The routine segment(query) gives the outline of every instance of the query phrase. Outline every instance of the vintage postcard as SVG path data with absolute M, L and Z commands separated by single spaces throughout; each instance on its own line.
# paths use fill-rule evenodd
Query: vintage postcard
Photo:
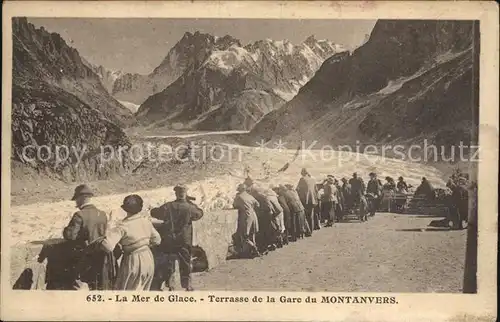
M 1 320 L 93 320 L 142 321 L 165 320 L 431 321 L 494 321 L 496 317 L 498 198 L 498 6 L 493 2 L 412 2 L 146 1 L 7 1 L 3 7 Z

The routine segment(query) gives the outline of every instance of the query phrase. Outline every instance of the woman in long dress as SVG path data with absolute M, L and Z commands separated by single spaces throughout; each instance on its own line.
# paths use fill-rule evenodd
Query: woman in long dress
M 159 245 L 161 241 L 161 237 L 147 217 L 141 213 L 143 205 L 143 201 L 141 197 L 137 195 L 130 195 L 124 198 L 122 207 L 127 213 L 126 218 L 115 227 L 111 229 L 106 233 L 106 237 L 102 243 L 102 248 L 109 252 L 113 250 L 118 243 L 121 245 L 124 254 L 119 269 L 115 286 L 115 290 L 149 290 L 151 285 L 154 274 L 154 260 L 153 255 L 150 249 L 150 245 Z

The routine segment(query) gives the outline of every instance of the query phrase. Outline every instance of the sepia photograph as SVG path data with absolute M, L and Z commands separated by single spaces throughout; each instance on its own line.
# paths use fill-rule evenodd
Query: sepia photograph
M 493 164 L 490 181 L 480 179 L 485 162 L 498 162 L 498 117 L 483 129 L 482 85 L 485 41 L 481 19 L 415 18 L 386 18 L 382 15 L 338 17 L 281 17 L 125 16 L 80 14 L 75 10 L 71 16 L 25 14 L 9 16 L 10 36 L 9 99 L 2 108 L 4 136 L 2 148 L 2 191 L 8 183 L 8 208 L 2 207 L 2 292 L 56 296 L 52 291 L 77 291 L 83 304 L 106 302 L 118 306 L 128 302 L 201 302 L 205 305 L 263 302 L 279 304 L 398 305 L 400 293 L 478 296 L 478 277 L 496 283 L 495 270 L 487 277 L 478 274 L 478 226 L 486 215 L 490 224 L 482 237 L 496 248 L 498 211 L 496 205 L 498 164 Z M 494 247 L 482 254 L 496 267 L 496 251 Z M 481 188 L 489 191 L 490 198 L 479 198 Z M 498 74 L 498 38 L 494 63 Z M 479 140 L 485 130 L 489 137 Z

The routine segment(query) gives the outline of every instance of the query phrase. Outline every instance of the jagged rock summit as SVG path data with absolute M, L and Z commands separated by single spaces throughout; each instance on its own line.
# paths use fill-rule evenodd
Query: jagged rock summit
M 341 46 L 325 40 L 317 40 L 310 36 L 305 42 L 295 45 L 285 40 L 277 41 L 269 39 L 260 40 L 242 47 L 241 42 L 229 36 L 220 38 L 196 32 L 193 36 L 185 36 L 169 53 L 168 58 L 182 46 L 177 47 L 187 39 L 196 40 L 190 48 L 198 46 L 194 59 L 182 65 L 184 70 L 181 76 L 164 89 L 145 100 L 141 105 L 137 113 L 138 120 L 145 124 L 155 123 L 159 126 L 169 126 L 176 125 L 183 128 L 210 130 L 241 130 L 250 129 L 265 115 L 290 100 L 315 72 L 326 58 L 345 49 Z M 155 69 L 156 72 L 168 69 L 163 67 Z M 175 65 L 169 62 L 166 67 Z

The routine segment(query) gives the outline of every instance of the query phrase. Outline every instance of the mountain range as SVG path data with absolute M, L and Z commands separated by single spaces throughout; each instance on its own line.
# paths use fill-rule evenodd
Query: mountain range
M 14 18 L 13 23 L 12 144 L 13 160 L 37 168 L 57 165 L 56 172 L 73 179 L 81 173 L 91 173 L 91 178 L 103 178 L 126 167 L 127 160 L 103 165 L 96 156 L 101 145 L 128 146 L 130 142 L 123 129 L 129 126 L 142 125 L 180 129 L 213 130 L 251 130 L 245 143 L 252 144 L 259 140 L 283 140 L 289 143 L 312 140 L 328 144 L 352 144 L 358 140 L 366 144 L 409 144 L 426 139 L 434 144 L 448 146 L 474 141 L 477 136 L 479 35 L 477 24 L 471 21 L 419 20 L 379 20 L 363 44 L 351 53 L 339 45 L 311 36 L 300 44 L 266 39 L 245 45 L 231 36 L 218 37 L 198 32 L 185 34 L 167 54 L 161 64 L 148 75 L 128 74 L 89 63 L 57 34 L 35 27 L 24 18 Z M 83 165 L 77 168 L 72 160 L 55 165 L 47 161 L 30 162 L 22 159 L 23 149 L 30 145 L 37 147 L 63 145 L 88 148 Z
M 338 53 L 327 59 L 311 80 L 300 89 L 298 95 L 278 109 L 269 113 L 250 131 L 251 142 L 261 139 L 266 141 L 279 139 L 289 142 L 298 142 L 306 139 L 329 144 L 354 144 L 357 140 L 367 144 L 391 143 L 407 145 L 427 139 L 429 143 L 449 147 L 464 142 L 469 143 L 477 137 L 478 104 L 478 83 L 479 34 L 477 24 L 471 21 L 420 20 L 416 21 L 400 20 L 378 20 L 366 43 L 351 53 L 347 52 Z
M 151 74 L 146 76 L 126 74 L 116 80 L 113 87 L 113 95 L 120 100 L 141 104 L 137 113 L 137 118 L 140 122 L 148 124 L 155 122 L 157 126 L 176 125 L 180 127 L 208 130 L 238 130 L 251 129 L 264 115 L 280 106 L 295 95 L 300 87 L 309 80 L 327 57 L 344 50 L 341 46 L 325 40 L 317 40 L 312 36 L 306 39 L 302 44 L 294 45 L 287 41 L 262 40 L 245 46 L 237 39 L 230 36 L 218 37 L 198 32 L 192 33 L 186 32 L 182 38 L 169 52 L 165 59 Z

